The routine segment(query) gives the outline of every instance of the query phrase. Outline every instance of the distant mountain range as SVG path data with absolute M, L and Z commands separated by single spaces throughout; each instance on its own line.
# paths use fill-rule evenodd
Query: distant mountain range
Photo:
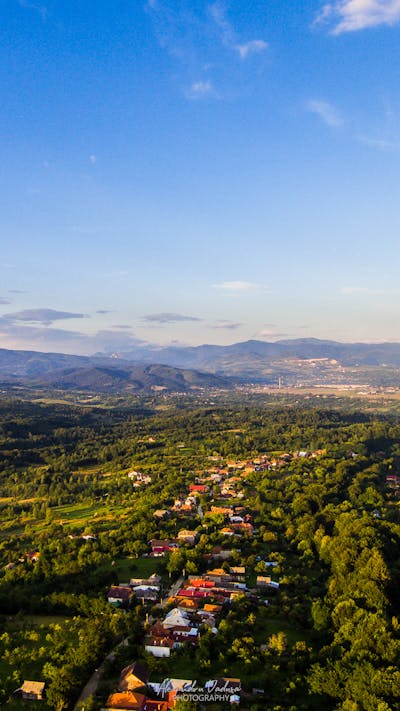
M 25 351 L 16 351 L 0 349 L 0 379 L 3 383 L 14 384 L 43 388 L 67 390 L 82 390 L 92 392 L 106 392 L 110 393 L 144 391 L 185 391 L 201 388 L 224 388 L 231 387 L 231 381 L 227 378 L 220 377 L 210 373 L 204 373 L 188 369 L 176 368 L 161 364 L 147 364 L 137 365 L 108 357 L 92 357 Z
M 297 339 L 272 342 L 252 340 L 227 346 L 204 345 L 196 347 L 139 347 L 125 354 L 83 356 L 0 349 L 0 379 L 4 382 L 22 383 L 67 389 L 81 389 L 93 391 L 128 391 L 153 389 L 182 390 L 199 387 L 228 387 L 236 382 L 277 384 L 279 380 L 286 385 L 341 384 L 339 383 L 400 386 L 400 343 L 382 343 L 378 344 L 346 343 L 314 339 Z
M 203 373 L 192 370 L 176 368 L 158 364 L 134 366 L 111 364 L 67 369 L 48 373 L 42 376 L 40 380 L 41 384 L 64 390 L 82 390 L 106 392 L 132 392 L 144 390 L 149 391 L 172 391 L 179 392 L 202 388 L 224 388 L 231 387 L 231 380 L 208 373 Z
M 177 367 L 194 368 L 226 377 L 235 377 L 243 382 L 276 383 L 280 380 L 287 385 L 304 385 L 336 383 L 383 385 L 400 385 L 400 343 L 367 344 L 363 343 L 346 343 L 311 338 L 268 342 L 252 340 L 227 346 L 204 345 L 196 347 L 174 347 L 154 349 L 137 348 L 129 353 L 124 353 L 124 358 L 139 359 L 143 362 L 157 362 Z

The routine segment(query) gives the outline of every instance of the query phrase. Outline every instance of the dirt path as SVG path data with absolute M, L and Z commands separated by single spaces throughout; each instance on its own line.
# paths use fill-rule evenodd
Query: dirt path
M 79 706 L 90 696 L 95 694 L 102 676 L 104 670 L 104 666 L 107 661 L 113 661 L 119 647 L 128 644 L 128 639 L 125 639 L 117 645 L 105 658 L 99 667 L 90 678 L 83 689 L 74 707 L 74 711 L 78 711 Z M 165 597 L 164 607 L 168 598 L 175 596 L 185 580 L 181 576 L 171 587 L 168 593 Z
M 74 711 L 78 711 L 78 707 L 90 696 L 96 693 L 97 689 L 103 673 L 105 663 L 109 661 L 113 661 L 115 658 L 117 650 L 122 646 L 128 644 L 128 639 L 124 639 L 107 655 L 99 667 L 93 674 L 83 689 L 75 705 Z

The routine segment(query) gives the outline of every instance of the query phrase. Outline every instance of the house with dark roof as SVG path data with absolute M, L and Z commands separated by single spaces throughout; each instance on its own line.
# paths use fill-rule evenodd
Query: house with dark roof
M 128 586 L 111 586 L 108 592 L 107 596 L 107 600 L 110 604 L 121 607 L 127 607 L 132 599 L 132 589 Z

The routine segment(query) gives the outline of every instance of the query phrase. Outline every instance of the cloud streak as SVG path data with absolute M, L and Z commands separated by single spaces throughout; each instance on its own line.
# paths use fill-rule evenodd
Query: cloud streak
M 192 83 L 191 85 L 185 93 L 186 97 L 191 100 L 199 100 L 213 98 L 217 98 L 217 93 L 211 81 L 210 80 L 204 81 L 200 80 Z
M 225 4 L 219 0 L 209 3 L 187 3 L 174 0 L 147 0 L 145 8 L 151 19 L 159 44 L 179 66 L 181 75 L 178 84 L 186 99 L 190 101 L 203 99 L 221 100 L 241 92 L 241 87 L 246 86 L 245 90 L 254 79 L 251 68 L 254 64 L 248 59 L 263 55 L 268 47 L 267 41 L 259 37 L 245 38 L 236 30 L 228 19 Z
M 328 126 L 332 128 L 337 128 L 343 125 L 344 121 L 335 107 L 331 103 L 326 101 L 313 99 L 308 101 L 306 107 L 309 112 L 316 115 Z
M 227 320 L 223 320 L 221 319 L 210 325 L 211 328 L 216 329 L 231 330 L 235 330 L 241 327 L 243 324 L 239 322 L 232 322 Z
M 143 320 L 148 323 L 168 324 L 172 323 L 183 322 L 200 322 L 203 320 L 197 317 L 184 315 L 183 314 L 167 312 L 163 312 L 161 313 L 149 314 L 143 317 Z
M 78 319 L 87 318 L 88 316 L 84 314 L 64 311 L 61 311 L 48 308 L 37 308 L 35 309 L 29 309 L 11 313 L 8 313 L 3 316 L 3 320 L 13 323 L 21 322 L 28 323 L 32 322 L 44 325 L 50 325 L 55 321 L 69 319 Z
M 221 2 L 217 1 L 210 6 L 209 11 L 211 16 L 219 31 L 222 44 L 234 52 L 243 60 L 252 54 L 256 54 L 264 52 L 268 47 L 268 43 L 261 39 L 255 39 L 245 42 L 240 42 L 233 27 L 227 18 L 225 8 Z
M 339 35 L 344 33 L 357 31 L 382 25 L 393 26 L 400 22 L 400 0 L 335 0 L 335 2 L 329 2 L 324 4 L 314 23 L 316 25 L 329 24 L 331 34 L 335 35 Z
M 268 48 L 268 44 L 264 41 L 255 39 L 257 40 L 252 40 L 245 43 L 235 45 L 235 48 L 239 54 L 242 59 L 245 59 L 249 56 L 253 54 L 258 54 L 264 52 Z
M 221 283 L 213 285 L 213 289 L 214 288 L 227 291 L 238 292 L 242 292 L 254 290 L 259 289 L 265 289 L 266 287 L 260 284 L 255 283 L 246 281 L 236 280 L 238 281 L 225 281 Z
M 93 334 L 86 334 L 78 331 L 68 330 L 42 325 L 36 325 L 11 322 L 4 317 L 0 317 L 0 345 L 5 348 L 35 350 L 35 351 L 92 354 L 98 352 L 112 353 L 116 351 L 128 351 L 136 347 L 146 345 L 146 342 L 136 338 L 134 334 L 123 330 L 111 329 L 100 330 Z

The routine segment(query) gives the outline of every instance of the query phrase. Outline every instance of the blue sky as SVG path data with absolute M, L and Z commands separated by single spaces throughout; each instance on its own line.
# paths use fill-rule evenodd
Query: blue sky
M 348 341 L 400 341 L 399 319 L 400 209 L 400 0 L 252 0 L 251 5 L 243 0 L 5 0 L 0 7 L 0 135 L 1 139 L 0 347 L 83 353 L 124 350 L 141 343 L 229 343 L 254 337 L 269 340 L 310 336 Z

